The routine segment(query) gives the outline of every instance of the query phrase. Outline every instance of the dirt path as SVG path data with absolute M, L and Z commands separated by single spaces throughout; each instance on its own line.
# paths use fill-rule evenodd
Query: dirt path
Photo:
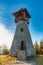
M 13 61 L 10 62 L 10 61 L 2 65 L 36 65 L 38 64 L 34 61 L 27 61 L 29 62 L 23 61 L 17 61 L 15 62 Z

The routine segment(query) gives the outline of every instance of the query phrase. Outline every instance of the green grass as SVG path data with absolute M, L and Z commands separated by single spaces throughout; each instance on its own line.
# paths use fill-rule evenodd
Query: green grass
M 35 61 L 39 64 L 37 65 L 43 65 L 43 55 L 36 55 L 38 56 L 34 56 L 28 57 L 27 56 L 26 61 L 32 61 L 30 60 Z

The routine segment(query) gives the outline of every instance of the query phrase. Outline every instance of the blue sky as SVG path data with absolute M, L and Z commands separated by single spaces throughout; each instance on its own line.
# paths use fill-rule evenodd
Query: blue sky
M 0 23 L 2 28 L 3 27 L 4 29 L 8 31 L 10 36 L 12 35 L 13 36 L 14 33 L 15 32 L 16 24 L 14 23 L 14 16 L 11 14 L 17 11 L 21 8 L 23 7 L 23 8 L 27 8 L 27 9 L 31 16 L 31 19 L 30 19 L 30 25 L 28 26 L 30 31 L 30 30 L 31 36 L 32 37 L 32 41 L 34 42 L 35 40 L 39 42 L 43 38 L 43 0 L 0 0 Z M 4 34 L 2 33 L 0 34 L 1 37 L 1 34 Z M 10 34 L 12 34 L 10 35 Z M 2 40 L 0 39 L 0 40 Z M 4 26 L 4 27 L 3 26 Z M 4 30 L 3 30 L 4 31 Z M 13 38 L 13 37 L 12 37 Z M 9 39 L 10 39 L 10 38 Z M 3 42 L 4 43 L 4 42 Z M 6 42 L 5 43 L 6 43 Z

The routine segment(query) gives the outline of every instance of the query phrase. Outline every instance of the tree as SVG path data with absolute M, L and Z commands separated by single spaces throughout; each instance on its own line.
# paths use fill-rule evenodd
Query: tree
M 40 43 L 40 53 L 43 54 L 43 40 L 41 40 Z
M 3 48 L 3 54 L 9 54 L 9 51 L 6 45 L 4 43 Z
M 39 46 L 37 41 L 35 41 L 34 46 L 36 53 L 37 54 L 39 54 Z

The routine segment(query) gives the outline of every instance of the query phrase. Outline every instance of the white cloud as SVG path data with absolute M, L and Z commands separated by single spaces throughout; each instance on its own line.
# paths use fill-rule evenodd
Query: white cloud
M 6 44 L 9 49 L 11 46 L 12 41 L 13 37 L 13 33 L 9 32 L 10 31 L 6 29 L 4 25 L 0 23 L 0 45 Z

